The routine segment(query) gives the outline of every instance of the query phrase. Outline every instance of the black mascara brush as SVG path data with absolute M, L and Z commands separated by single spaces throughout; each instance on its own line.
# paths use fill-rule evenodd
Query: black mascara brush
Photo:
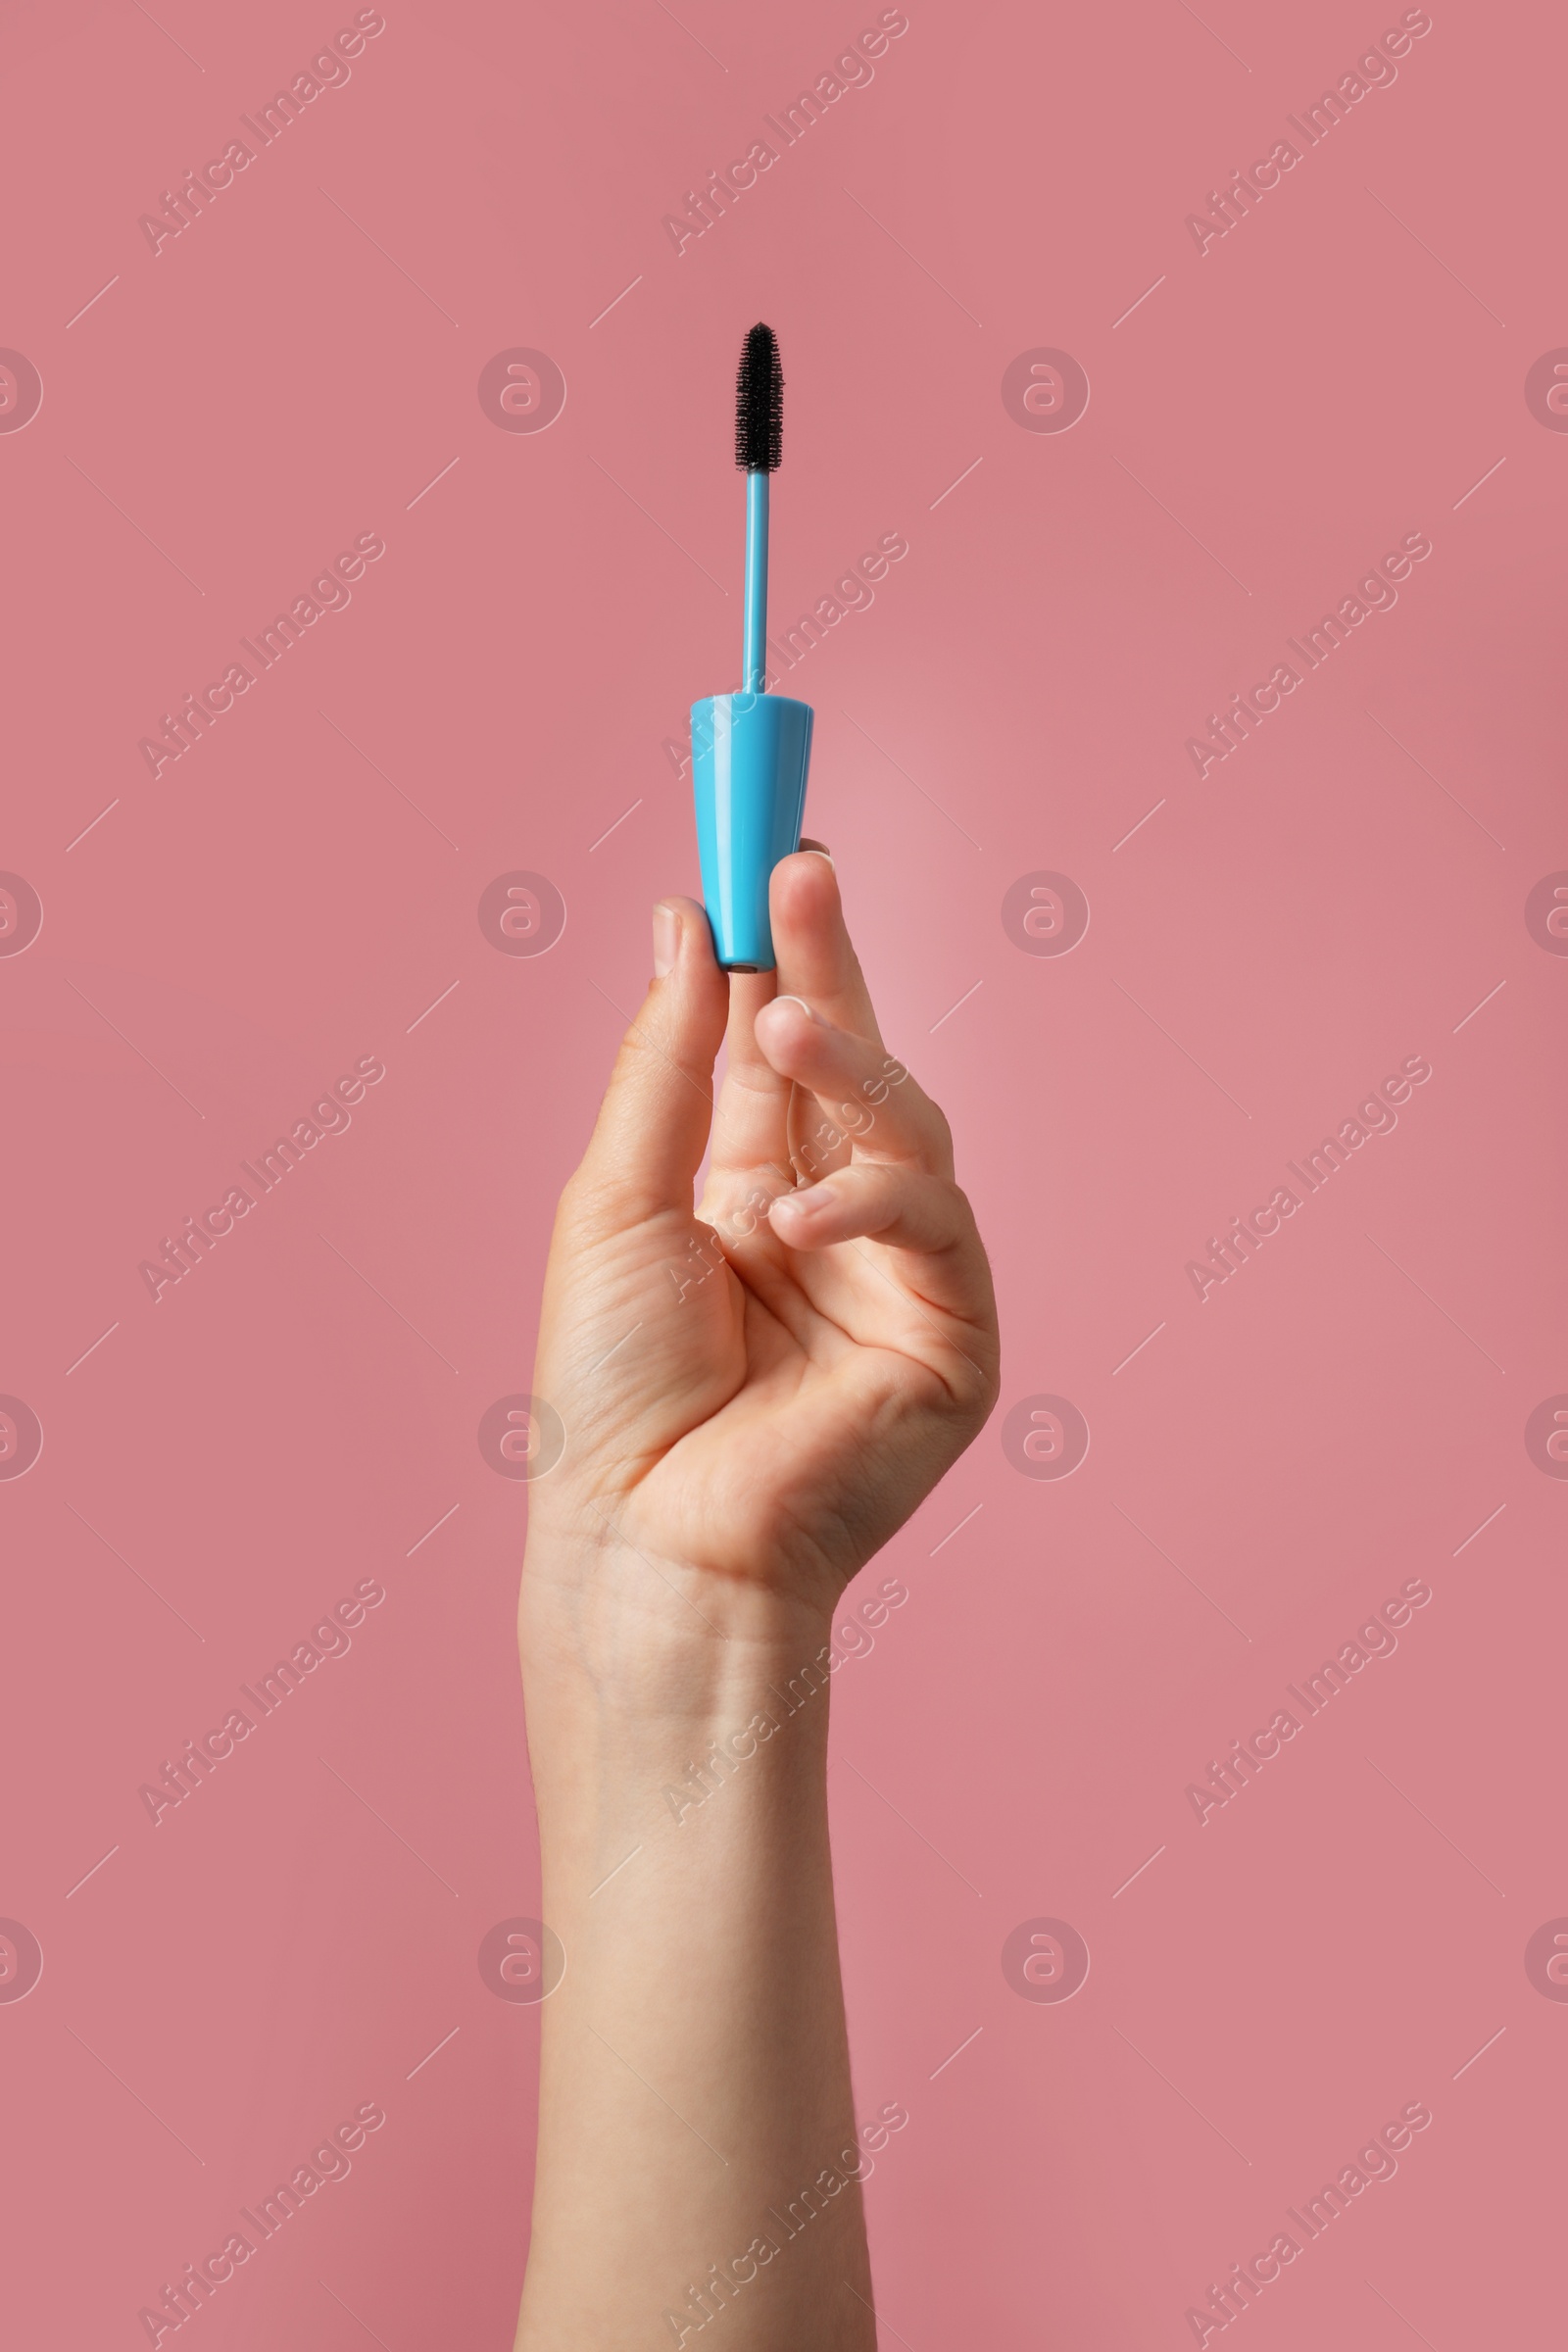
M 736 402 L 736 465 L 747 471 L 747 514 L 744 598 L 744 689 L 752 694 L 764 692 L 770 474 L 781 463 L 783 379 L 776 339 L 770 328 L 760 322 L 749 331 L 738 368 Z
M 766 692 L 766 622 L 770 474 L 781 463 L 783 378 L 775 335 L 760 322 L 747 335 L 737 375 L 735 462 L 747 476 L 747 506 L 743 635 L 743 688 L 740 693 L 704 699 L 692 707 L 694 791 L 705 898 L 718 959 L 728 969 L 756 971 L 774 967 L 768 909 L 768 883 L 773 865 L 799 848 L 813 716 L 809 706 Z

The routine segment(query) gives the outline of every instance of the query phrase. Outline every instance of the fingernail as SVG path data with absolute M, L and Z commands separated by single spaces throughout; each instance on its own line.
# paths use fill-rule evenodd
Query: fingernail
M 810 1185 L 778 1197 L 772 1204 L 773 1212 L 784 1209 L 793 1219 L 811 1220 L 830 1205 L 831 1197 L 823 1185 Z
M 678 957 L 681 933 L 680 919 L 676 909 L 661 902 L 653 908 L 653 951 L 655 979 L 662 979 L 672 970 Z
M 795 995 L 782 995 L 771 1001 L 775 1004 L 796 1004 L 814 1025 L 824 1025 L 821 1021 L 820 1017 L 805 1000 Z
M 817 855 L 822 858 L 836 870 L 836 863 L 826 845 L 813 844 L 802 844 L 803 849 L 808 850 L 809 854 Z

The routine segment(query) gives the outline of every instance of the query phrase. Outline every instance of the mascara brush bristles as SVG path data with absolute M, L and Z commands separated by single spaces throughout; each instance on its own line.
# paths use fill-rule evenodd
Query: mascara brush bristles
M 747 513 L 743 634 L 743 690 L 761 695 L 766 687 L 766 627 L 770 472 L 780 465 L 782 450 L 782 373 L 776 338 L 769 326 L 759 322 L 747 334 L 737 375 L 736 417 L 736 463 L 747 474 Z
M 760 321 L 749 330 L 738 368 L 736 406 L 736 464 L 742 470 L 770 472 L 779 466 L 782 451 L 782 395 L 784 386 L 777 341 L 772 329 Z

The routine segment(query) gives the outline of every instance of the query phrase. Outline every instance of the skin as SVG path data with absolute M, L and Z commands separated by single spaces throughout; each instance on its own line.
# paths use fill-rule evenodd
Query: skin
M 978 1432 L 996 1400 L 998 1346 L 991 1277 L 941 1113 L 883 1045 L 826 854 L 808 847 L 774 869 L 770 906 L 778 972 L 728 976 L 716 966 L 704 910 L 681 898 L 655 906 L 655 982 L 623 1045 L 586 1155 L 563 1196 L 551 1247 L 534 1386 L 566 1430 L 561 1461 L 534 1488 L 518 1622 L 548 1923 L 565 1950 L 565 1976 L 543 2005 L 538 2165 L 518 2352 L 617 2352 L 719 2338 L 733 2352 L 874 2352 L 876 2333 L 859 2185 L 902 2106 L 853 2099 L 834 1918 L 826 1799 L 828 1638 L 843 1588 L 903 1524 Z M 710 1143 L 707 1189 L 694 1214 L 693 1184 Z M 728 1058 L 715 1102 L 711 1076 L 721 1041 Z

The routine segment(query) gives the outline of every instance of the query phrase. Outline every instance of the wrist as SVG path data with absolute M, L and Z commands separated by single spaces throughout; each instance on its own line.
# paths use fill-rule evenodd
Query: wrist
M 651 1730 L 662 1721 L 697 1726 L 726 1718 L 753 1691 L 781 1677 L 786 1680 L 827 1653 L 834 1602 L 780 1590 L 745 1561 L 723 1574 L 646 1550 L 618 1528 L 597 1541 L 536 1523 L 529 1531 L 519 1596 L 519 1634 L 523 1678 L 530 1708 L 543 1702 L 553 1713 L 618 1705 Z
M 546 1917 L 580 1951 L 601 1912 L 608 1927 L 639 1893 L 632 1881 L 653 1870 L 667 1886 L 708 1887 L 713 1870 L 743 1872 L 782 1839 L 795 1851 L 825 1843 L 828 1715 L 833 1655 L 826 1616 L 743 1589 L 718 1595 L 699 1589 L 693 1616 L 665 1585 L 667 1563 L 633 1580 L 623 1559 L 597 1554 L 590 1563 L 530 1544 L 518 1616 L 531 1774 L 540 1829 Z M 621 1900 L 593 1899 L 614 1879 Z
M 546 1844 L 594 1824 L 594 1844 L 612 1830 L 627 1840 L 679 1828 L 708 1796 L 737 1779 L 750 1794 L 723 1809 L 742 1813 L 757 1799 L 820 1790 L 825 1779 L 830 1678 L 836 1664 L 829 1613 L 772 1594 L 742 1575 L 720 1580 L 615 1546 L 593 1549 L 591 1557 L 538 1534 L 530 1538 L 519 1605 L 519 1642 L 534 1787 Z

